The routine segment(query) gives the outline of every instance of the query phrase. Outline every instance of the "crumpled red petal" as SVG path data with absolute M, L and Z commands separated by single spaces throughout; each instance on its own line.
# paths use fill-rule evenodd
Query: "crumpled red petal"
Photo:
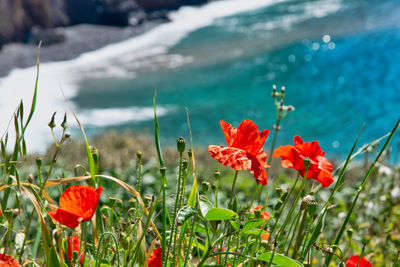
M 11 256 L 6 254 L 0 254 L 0 266 L 3 267 L 22 267 L 22 265 L 15 259 Z
M 352 255 L 346 262 L 346 267 L 356 267 L 360 257 L 359 255 Z M 358 265 L 358 267 L 373 267 L 373 265 L 367 260 L 363 257 L 361 257 L 361 259 Z
M 220 164 L 231 167 L 236 170 L 245 170 L 250 169 L 251 165 L 251 162 L 247 156 L 247 152 L 241 149 L 230 147 L 223 147 L 221 146 L 211 145 L 207 148 L 209 153 L 213 158 L 217 159 Z
M 161 248 L 158 248 L 154 249 L 148 261 L 148 267 L 161 267 L 162 265 L 162 250 Z
M 70 265 L 73 258 L 73 252 L 75 251 L 79 252 L 80 250 L 80 240 L 78 236 L 79 235 L 74 235 L 72 238 L 70 237 L 67 238 L 67 254 Z M 83 248 L 81 251 L 80 264 L 84 263 L 83 262 L 84 256 Z

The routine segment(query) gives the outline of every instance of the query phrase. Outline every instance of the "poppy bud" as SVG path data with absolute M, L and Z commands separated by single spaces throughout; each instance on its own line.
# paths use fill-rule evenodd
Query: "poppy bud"
M 90 147 L 91 153 L 93 157 L 94 162 L 97 163 L 98 161 L 98 149 L 94 147 Z
M 280 197 L 282 196 L 284 192 L 283 188 L 279 187 L 278 186 L 275 190 L 279 198 Z
M 61 123 L 61 127 L 65 130 L 68 126 L 67 120 L 67 116 L 65 112 L 63 122 Z
M 114 197 L 109 197 L 109 206 L 112 207 L 114 206 L 116 202 L 116 198 Z
M 256 217 L 257 219 L 261 217 L 261 210 L 259 209 L 258 209 L 254 210 L 255 219 Z
M 311 201 L 313 200 L 311 195 L 308 195 L 304 197 L 303 196 L 300 208 L 302 210 L 306 209 Z
M 349 238 L 350 240 L 352 237 L 353 233 L 353 229 L 351 228 L 350 227 L 347 231 L 347 235 Z
M 273 214 L 275 218 L 278 218 L 280 216 L 280 212 L 279 211 L 275 211 L 274 214 Z
M 122 207 L 122 200 L 121 199 L 117 199 L 116 202 L 116 206 L 121 209 Z
M 183 159 L 182 162 L 182 169 L 186 170 L 188 166 L 188 162 L 187 159 Z
M 191 158 L 192 158 L 192 152 L 190 148 L 187 153 L 188 153 L 188 157 Z
M 177 139 L 177 149 L 180 154 L 182 154 L 184 152 L 185 148 L 185 139 L 182 137 L 181 137 Z
M 142 157 L 142 152 L 141 151 L 137 151 L 136 155 L 137 155 L 138 160 L 140 160 Z
M 5 209 L 3 213 L 7 220 L 10 222 L 12 221 L 14 213 L 12 212 L 14 211 L 8 208 L 6 209 Z
M 31 172 L 28 176 L 27 181 L 30 183 L 32 183 L 34 179 L 34 176 Z
M 311 217 L 314 217 L 316 213 L 317 209 L 317 205 L 318 205 L 317 201 L 313 200 L 311 200 L 308 204 L 308 212 Z
M 204 194 L 208 192 L 210 185 L 208 182 L 202 182 L 202 190 Z
M 283 204 L 283 201 L 280 199 L 279 198 L 273 208 L 274 211 L 276 211 L 280 209 Z
M 215 172 L 214 170 L 214 178 L 217 179 L 220 177 L 220 172 L 216 170 Z
M 67 139 L 71 137 L 71 133 L 66 132 L 64 136 L 65 139 Z
M 166 174 L 166 167 L 165 166 L 161 166 L 160 169 L 161 176 L 163 176 L 163 178 Z
M 73 251 L 73 253 L 72 266 L 74 266 L 78 263 L 77 262 L 79 255 L 79 251 Z
M 310 158 L 306 157 L 304 159 L 304 165 L 306 170 L 307 170 L 309 166 L 311 161 Z
M 144 198 L 144 202 L 146 207 L 148 207 L 152 201 L 153 199 L 153 197 L 149 195 L 145 195 Z
M 107 215 L 108 211 L 112 210 L 109 208 L 111 207 L 106 206 L 108 205 L 103 205 L 100 209 L 101 214 L 106 215 Z
M 289 193 L 290 189 L 289 186 L 284 192 L 280 198 L 283 202 L 285 201 Z
M 36 165 L 39 167 L 41 167 L 42 163 L 42 158 L 41 157 L 37 157 L 36 160 Z
M 134 198 L 130 198 L 129 201 L 129 206 L 133 208 L 137 205 L 136 204 L 137 200 Z
M 128 250 L 129 246 L 128 237 L 126 233 L 124 232 L 119 233 L 121 234 L 121 236 L 119 240 L 120 240 L 120 244 L 123 249 Z
M 55 119 L 56 112 L 54 112 L 52 116 L 51 120 L 48 124 L 48 126 L 52 129 L 56 126 L 55 121 L 54 123 Z

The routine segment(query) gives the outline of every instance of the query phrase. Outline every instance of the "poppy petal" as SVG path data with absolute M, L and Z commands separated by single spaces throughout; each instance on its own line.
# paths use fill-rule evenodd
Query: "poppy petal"
M 220 124 L 222 129 L 224 133 L 225 139 L 227 143 L 228 146 L 231 146 L 236 136 L 237 130 L 236 128 L 235 128 L 230 124 L 222 120 L 221 119 Z
M 244 120 L 238 127 L 236 136 L 232 144 L 232 147 L 239 148 L 244 150 L 249 153 L 251 153 L 254 145 L 256 143 L 260 136 L 259 131 L 257 126 L 253 121 L 249 120 Z
M 83 221 L 83 217 L 80 217 L 80 216 L 65 210 L 64 210 L 60 208 L 48 212 L 48 215 L 61 224 L 66 226 L 70 228 L 76 228 L 79 224 L 79 223 Z
M 60 197 L 60 208 L 75 214 L 83 218 L 84 221 L 90 220 L 94 213 L 96 209 L 102 189 L 101 187 L 95 189 L 90 186 L 79 185 L 75 185 L 77 186 L 72 186 L 65 190 Z
M 208 150 L 209 154 L 214 158 L 217 159 L 220 164 L 231 167 L 236 170 L 243 170 L 250 169 L 251 165 L 251 161 L 247 158 L 247 154 L 244 150 L 232 147 L 226 147 L 213 145 L 209 145 Z
M 352 255 L 346 262 L 346 267 L 356 267 L 358 262 L 358 267 L 373 267 L 373 265 L 367 260 L 363 257 L 361 257 L 361 260 L 359 255 Z
M 162 250 L 161 248 L 158 248 L 154 249 L 148 261 L 148 267 L 161 267 L 162 265 Z
M 263 165 L 258 159 L 258 158 L 248 153 L 247 155 L 248 157 L 251 161 L 251 166 L 250 171 L 253 175 L 258 181 L 261 185 L 266 185 L 267 183 L 267 178 L 268 176 L 266 171 L 263 166 Z
M 15 259 L 10 255 L 4 254 L 0 254 L 0 266 L 9 267 L 22 267 L 22 265 Z

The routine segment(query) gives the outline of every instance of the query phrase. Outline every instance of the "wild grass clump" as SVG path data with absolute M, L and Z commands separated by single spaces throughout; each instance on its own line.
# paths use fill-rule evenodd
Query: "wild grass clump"
M 314 266 L 398 266 L 400 201 L 399 169 L 386 152 L 398 128 L 400 119 L 387 135 L 359 148 L 357 136 L 345 162 L 334 164 L 322 151 L 317 141 L 308 142 L 295 135 L 293 144 L 279 147 L 275 146 L 283 120 L 294 108 L 284 104 L 285 90 L 272 89 L 278 116 L 269 144 L 269 130 L 260 131 L 254 122 L 246 119 L 237 127 L 221 120 L 221 126 L 227 145 L 210 145 L 207 150 L 194 149 L 193 140 L 178 139 L 176 148 L 162 149 L 154 99 L 154 145 L 144 136 L 113 132 L 87 140 L 83 127 L 75 115 L 84 137 L 84 143 L 72 142 L 67 130 L 67 117 L 52 116 L 48 127 L 54 138 L 54 146 L 40 157 L 28 155 L 25 140 L 25 131 L 35 111 L 37 87 L 35 87 L 31 108 L 27 117 L 22 101 L 13 117 L 15 142 L 11 144 L 6 133 L 1 139 L 1 169 L 0 266 L 19 266 L 122 266 Z M 357 163 L 356 156 L 367 155 L 362 163 Z M 54 134 L 55 127 L 61 127 L 61 135 Z

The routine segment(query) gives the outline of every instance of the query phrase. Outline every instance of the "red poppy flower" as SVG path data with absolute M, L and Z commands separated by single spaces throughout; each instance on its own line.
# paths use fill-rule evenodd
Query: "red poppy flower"
M 74 235 L 72 238 L 70 237 L 67 238 L 67 254 L 70 265 L 73 258 L 73 252 L 76 251 L 79 253 L 79 251 L 81 252 L 80 263 L 81 265 L 83 262 L 84 256 L 83 247 L 81 251 L 80 250 L 80 240 L 78 236 L 79 235 Z
M 352 255 L 346 262 L 346 267 L 356 267 L 360 257 L 359 255 Z M 373 265 L 367 260 L 363 257 L 361 257 L 361 259 L 358 265 L 358 267 L 373 267 Z
M 101 193 L 103 189 L 100 187 L 96 189 L 90 186 L 76 185 L 77 186 L 72 186 L 67 189 L 61 194 L 59 202 L 60 204 L 60 208 L 50 211 L 48 214 L 54 219 L 58 222 L 70 228 L 74 228 L 78 226 L 80 222 L 87 221 L 91 219 L 96 209 Z
M 290 145 L 282 146 L 276 149 L 273 153 L 272 157 L 281 157 L 282 160 L 281 163 L 283 167 L 295 169 L 299 171 L 300 175 L 304 177 L 305 171 L 304 162 L 304 158 L 308 157 L 310 160 L 310 164 L 307 173 L 307 178 L 314 179 L 320 182 L 323 188 L 328 187 L 334 180 L 332 177 L 332 164 L 324 157 L 325 153 L 321 151 L 318 141 L 309 142 L 307 143 L 302 140 L 299 136 L 294 136 L 294 146 Z
M 161 267 L 162 265 L 162 250 L 161 248 L 158 248 L 154 249 L 148 261 L 148 267 Z
M 15 259 L 12 256 L 4 254 L 0 254 L 0 267 L 22 267 L 22 265 Z
M 239 125 L 238 129 L 234 128 L 232 125 L 222 120 L 220 122 L 228 147 L 212 145 L 208 146 L 208 151 L 211 156 L 219 161 L 223 165 L 232 167 L 235 170 L 245 170 L 250 169 L 250 171 L 260 184 L 265 185 L 267 184 L 267 173 L 264 168 L 269 167 L 266 161 L 267 156 L 262 148 L 264 143 L 268 136 L 270 130 L 264 130 L 260 133 L 257 126 L 252 120 L 245 120 Z

